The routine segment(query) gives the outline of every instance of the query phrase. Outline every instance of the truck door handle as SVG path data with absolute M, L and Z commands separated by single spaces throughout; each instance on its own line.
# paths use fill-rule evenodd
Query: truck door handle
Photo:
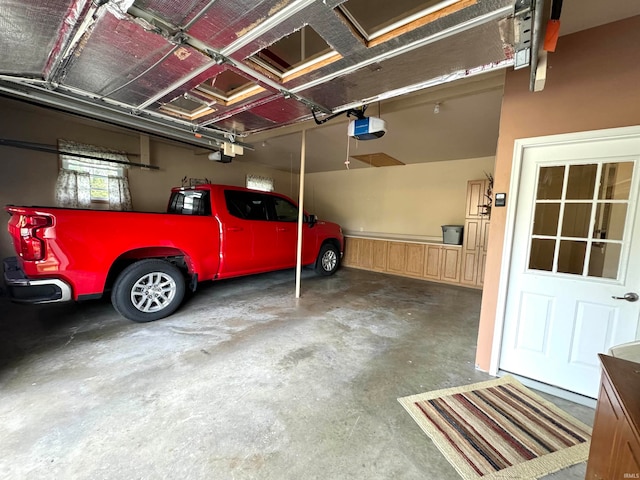
M 622 296 L 623 297 L 612 296 L 613 299 L 620 300 L 625 300 L 629 302 L 634 302 L 638 301 L 639 297 L 638 293 L 633 292 L 629 292 Z
M 288 231 L 289 229 L 285 227 L 277 227 L 276 230 L 277 231 L 279 232 Z
M 243 231 L 243 228 L 241 227 L 228 227 L 225 229 L 229 232 L 234 232 Z

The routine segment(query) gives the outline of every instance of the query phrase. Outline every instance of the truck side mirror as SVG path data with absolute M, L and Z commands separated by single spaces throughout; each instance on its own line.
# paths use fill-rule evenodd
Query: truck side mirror
M 307 216 L 307 221 L 309 224 L 310 228 L 311 228 L 316 224 L 318 220 L 316 215 L 312 214 L 311 214 Z

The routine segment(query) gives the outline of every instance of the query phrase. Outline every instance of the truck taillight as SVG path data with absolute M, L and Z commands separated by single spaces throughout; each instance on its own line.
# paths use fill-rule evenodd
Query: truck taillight
M 20 220 L 18 225 L 20 233 L 20 245 L 21 249 L 20 254 L 23 259 L 32 261 L 44 259 L 45 254 L 45 245 L 43 239 L 38 237 L 38 231 L 43 228 L 51 225 L 51 220 L 49 217 L 40 215 L 23 215 Z

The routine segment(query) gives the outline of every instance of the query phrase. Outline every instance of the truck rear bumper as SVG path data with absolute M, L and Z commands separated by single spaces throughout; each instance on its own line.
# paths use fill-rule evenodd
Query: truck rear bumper
M 15 302 L 24 303 L 43 303 L 62 302 L 71 300 L 71 288 L 67 283 L 61 280 L 52 278 L 36 279 L 29 279 L 22 270 L 19 265 L 16 257 L 10 257 L 3 260 L 4 272 L 4 280 L 11 300 Z

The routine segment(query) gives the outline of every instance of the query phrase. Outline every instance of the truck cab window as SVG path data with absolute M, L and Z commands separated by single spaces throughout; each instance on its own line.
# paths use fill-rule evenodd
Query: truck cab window
M 293 204 L 286 200 L 279 197 L 273 197 L 276 216 L 277 221 L 294 222 L 298 222 L 298 208 Z
M 268 206 L 269 196 L 267 195 L 251 192 L 231 190 L 225 190 L 225 199 L 228 212 L 232 215 L 239 218 L 250 220 L 269 220 Z
M 202 190 L 181 190 L 172 193 L 169 204 L 168 213 L 171 213 L 185 215 L 192 215 L 207 216 L 211 215 L 210 196 L 208 191 Z

